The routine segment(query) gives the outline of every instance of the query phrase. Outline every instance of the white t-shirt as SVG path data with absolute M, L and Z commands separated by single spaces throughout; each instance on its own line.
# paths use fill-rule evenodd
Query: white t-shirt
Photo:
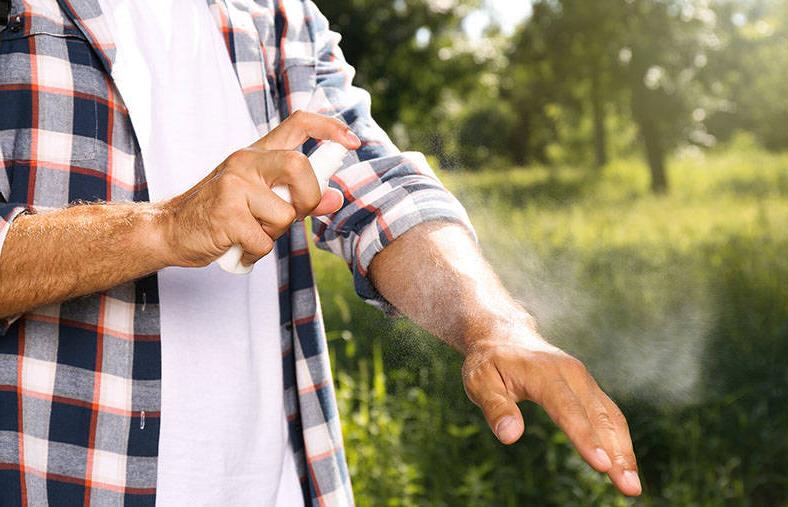
M 276 256 L 271 254 L 259 262 L 249 276 L 228 275 L 214 265 L 201 269 L 169 268 L 159 272 L 162 362 L 161 421 L 158 464 L 157 499 L 158 505 L 303 505 L 301 489 L 288 437 L 284 402 Z M 204 0 L 99 0 L 118 50 L 111 74 L 129 111 L 141 149 L 151 201 L 165 200 L 190 188 L 235 150 L 248 145 L 259 137 L 246 105 L 223 40 Z

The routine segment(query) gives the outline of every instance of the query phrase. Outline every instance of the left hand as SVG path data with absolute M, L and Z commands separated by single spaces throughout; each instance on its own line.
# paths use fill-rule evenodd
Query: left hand
M 463 380 L 467 396 L 483 410 L 486 420 L 497 437 L 503 444 L 511 444 L 519 440 L 524 431 L 524 420 L 516 402 L 526 400 L 538 403 L 567 435 L 586 462 L 599 472 L 607 473 L 619 490 L 626 495 L 635 496 L 641 493 L 636 461 L 626 420 L 619 408 L 601 389 L 580 361 L 546 342 L 533 330 L 509 324 L 502 327 L 488 337 L 480 338 L 469 345 L 463 367 Z

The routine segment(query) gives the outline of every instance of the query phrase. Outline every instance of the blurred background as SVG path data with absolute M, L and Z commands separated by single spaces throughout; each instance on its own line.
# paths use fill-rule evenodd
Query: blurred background
M 484 250 L 511 291 L 536 315 L 546 336 L 583 360 L 628 416 L 644 482 L 644 497 L 634 501 L 619 497 L 606 479 L 587 468 L 539 407 L 525 403 L 526 437 L 508 449 L 495 441 L 478 410 L 465 398 L 459 372 L 460 356 L 405 321 L 388 320 L 356 298 L 345 265 L 322 251 L 315 254 L 351 472 L 358 505 L 510 506 L 529 505 L 788 505 L 788 0 L 316 0 L 336 30 L 344 34 L 343 50 L 358 72 L 357 83 L 372 92 L 375 117 L 403 149 L 423 150 L 472 215 Z

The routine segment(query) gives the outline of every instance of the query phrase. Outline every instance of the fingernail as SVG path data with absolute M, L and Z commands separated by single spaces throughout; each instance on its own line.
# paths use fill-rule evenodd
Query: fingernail
M 637 473 L 633 471 L 628 470 L 623 473 L 623 480 L 625 484 L 638 494 L 641 492 L 642 488 L 641 483 L 639 477 Z
M 608 469 L 612 467 L 612 463 L 608 454 L 601 448 L 596 448 L 594 452 L 600 465 L 604 468 Z
M 358 136 L 349 129 L 347 129 L 345 135 L 346 133 L 346 139 L 352 144 L 356 145 L 360 145 L 361 141 Z
M 495 433 L 500 440 L 506 442 L 511 442 L 517 438 L 517 427 L 515 418 L 511 416 L 506 416 L 499 421 L 495 429 Z

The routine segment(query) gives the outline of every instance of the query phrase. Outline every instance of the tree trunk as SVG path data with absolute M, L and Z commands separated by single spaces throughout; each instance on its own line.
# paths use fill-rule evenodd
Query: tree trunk
M 517 128 L 513 129 L 513 133 L 518 134 L 510 139 L 510 143 L 512 147 L 512 152 L 513 163 L 517 166 L 523 167 L 527 165 L 529 161 L 530 152 L 529 148 L 530 138 L 530 122 L 524 120 L 521 113 L 521 119 Z
M 652 122 L 646 119 L 641 126 L 641 131 L 645 146 L 648 164 L 650 169 L 651 177 L 651 189 L 654 194 L 666 194 L 668 190 L 668 184 L 665 166 L 665 150 L 660 138 Z
M 596 167 L 600 168 L 607 164 L 608 159 L 607 154 L 607 137 L 606 133 L 604 103 L 602 96 L 600 78 L 598 69 L 596 65 L 592 71 L 591 88 L 591 100 L 593 124 L 595 159 Z
M 640 82 L 636 82 L 632 89 L 631 106 L 633 119 L 638 126 L 641 137 L 645 146 L 646 155 L 651 175 L 651 191 L 656 194 L 666 194 L 669 188 L 665 166 L 666 146 L 652 112 L 655 107 L 649 107 L 648 92 Z

